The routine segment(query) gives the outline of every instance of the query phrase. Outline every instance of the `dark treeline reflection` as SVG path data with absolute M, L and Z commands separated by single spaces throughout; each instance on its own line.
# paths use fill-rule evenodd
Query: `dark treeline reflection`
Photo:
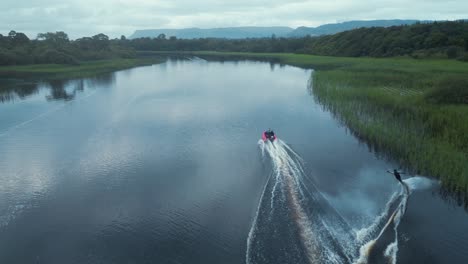
M 73 100 L 78 93 L 84 91 L 86 87 L 107 87 L 115 83 L 115 73 L 110 73 L 108 74 L 104 74 L 94 77 L 82 79 L 73 79 L 38 81 L 10 80 L 4 80 L 0 81 L 0 103 L 5 103 L 17 100 L 24 100 L 30 96 L 38 93 L 42 89 L 48 89 L 49 93 L 44 97 L 48 101 L 54 101 L 61 100 L 66 101 Z
M 16 82 L 10 81 L 12 82 L 2 83 L 0 87 L 0 103 L 3 103 L 7 102 L 12 101 L 18 98 L 22 99 L 33 94 L 37 93 L 38 89 L 38 84 L 34 83 Z
M 50 95 L 47 95 L 46 98 L 48 100 L 64 100 L 66 101 L 74 99 L 75 96 L 78 91 L 83 91 L 84 89 L 84 85 L 83 80 L 72 81 L 60 80 L 54 80 L 47 83 L 50 89 Z M 71 87 L 71 92 L 66 90 L 70 90 L 70 86 Z
M 169 55 L 174 57 L 169 57 L 173 60 L 193 60 L 199 58 L 205 60 L 209 62 L 218 62 L 222 64 L 225 62 L 234 63 L 236 66 L 240 62 L 247 62 L 245 61 L 254 62 L 264 62 L 269 63 L 271 72 L 278 68 L 283 68 L 287 65 L 283 63 L 279 58 L 261 58 L 256 56 L 242 55 L 237 56 L 233 55 L 225 55 L 219 54 L 206 56 L 197 54 L 196 57 L 186 57 L 188 56 L 180 57 L 175 57 L 175 54 Z

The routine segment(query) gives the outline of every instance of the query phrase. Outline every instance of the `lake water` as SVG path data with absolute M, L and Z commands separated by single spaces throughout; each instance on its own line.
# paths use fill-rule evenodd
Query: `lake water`
M 199 59 L 187 60 L 170 60 L 163 64 L 126 70 L 93 78 L 39 83 L 4 79 L 0 84 L 4 89 L 0 96 L 0 263 L 335 263 L 468 263 L 468 214 L 461 208 L 441 198 L 438 183 L 421 176 L 405 178 L 405 185 L 400 184 L 385 170 L 399 166 L 381 159 L 355 138 L 315 101 L 310 88 L 313 71 L 261 62 L 209 62 Z M 273 128 L 279 139 L 273 143 L 259 141 L 262 131 Z

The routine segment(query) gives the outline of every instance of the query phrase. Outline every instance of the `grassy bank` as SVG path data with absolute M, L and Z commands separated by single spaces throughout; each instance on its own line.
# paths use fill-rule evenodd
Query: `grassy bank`
M 437 103 L 433 101 L 432 94 L 441 89 L 452 89 L 448 87 L 437 87 L 440 73 L 412 78 L 401 73 L 386 73 L 349 72 L 341 70 L 321 72 L 316 75 L 313 91 L 318 101 L 323 105 L 353 131 L 355 135 L 365 141 L 376 150 L 387 154 L 403 166 L 415 172 L 440 178 L 446 187 L 457 193 L 466 195 L 468 188 L 468 105 L 447 103 Z M 450 78 L 465 78 L 464 76 L 452 77 Z M 443 101 L 445 97 L 435 99 Z M 406 81 L 398 80 L 407 77 Z M 439 81 L 443 83 L 448 81 Z
M 139 66 L 149 65 L 162 62 L 162 58 L 141 58 L 139 59 L 122 59 L 104 60 L 87 62 L 77 65 L 45 64 L 17 66 L 0 66 L 0 78 L 25 78 L 29 79 L 33 78 L 50 79 L 75 78 L 93 76 L 101 74 L 134 67 Z
M 359 138 L 365 141 L 372 149 L 398 162 L 404 167 L 415 173 L 432 176 L 441 179 L 444 186 L 463 200 L 468 201 L 468 63 L 446 60 L 418 60 L 407 58 L 376 59 L 370 58 L 347 58 L 286 54 L 217 53 L 211 52 L 200 52 L 195 55 L 209 58 L 214 56 L 227 59 L 269 59 L 286 64 L 315 69 L 313 91 L 315 97 L 326 109 L 330 111 Z

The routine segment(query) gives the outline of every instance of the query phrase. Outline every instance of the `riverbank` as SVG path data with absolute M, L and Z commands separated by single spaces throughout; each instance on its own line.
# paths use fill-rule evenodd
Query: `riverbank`
M 27 65 L 15 66 L 0 66 L 0 78 L 11 78 L 42 79 L 55 79 L 78 78 L 94 76 L 101 74 L 130 68 L 140 66 L 150 65 L 160 63 L 164 61 L 162 58 L 140 58 L 136 59 L 122 59 L 104 60 L 85 62 L 78 65 L 46 64 Z
M 384 59 L 364 58 L 347 58 L 289 54 L 220 53 L 216 52 L 196 52 L 192 54 L 205 58 L 233 60 L 238 59 L 269 60 L 280 63 L 315 69 L 312 91 L 318 101 L 347 127 L 357 137 L 367 143 L 369 147 L 378 153 L 398 163 L 404 168 L 416 174 L 427 175 L 440 179 L 445 189 L 455 194 L 459 201 L 468 201 L 468 63 L 450 60 L 419 60 L 408 58 L 388 58 Z

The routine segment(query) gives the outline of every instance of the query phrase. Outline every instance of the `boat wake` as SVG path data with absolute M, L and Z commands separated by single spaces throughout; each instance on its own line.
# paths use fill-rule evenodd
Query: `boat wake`
M 353 231 L 344 219 L 327 201 L 318 190 L 312 180 L 306 177 L 303 168 L 303 162 L 300 156 L 282 140 L 278 139 L 273 142 L 259 140 L 262 157 L 271 159 L 272 173 L 262 193 L 260 200 L 247 241 L 246 263 L 352 263 L 356 264 L 373 263 L 396 263 L 398 250 L 398 227 L 406 211 L 408 200 L 413 190 L 426 187 L 431 185 L 430 180 L 420 177 L 411 178 L 402 182 L 402 189 L 394 193 L 390 198 L 383 211 L 370 226 L 357 232 Z M 376 253 L 376 244 L 387 243 L 384 250 Z M 382 260 L 370 261 L 374 255 L 379 255 Z M 388 243 L 388 234 L 393 231 L 392 239 Z
M 356 264 L 362 264 L 380 262 L 379 260 L 370 261 L 371 256 L 378 259 L 378 254 L 375 249 L 378 243 L 385 243 L 389 239 L 383 239 L 383 237 L 390 235 L 394 238 L 388 243 L 384 244 L 385 248 L 383 252 L 383 257 L 387 260 L 384 262 L 393 264 L 397 263 L 398 243 L 398 228 L 406 212 L 409 198 L 410 198 L 412 191 L 429 188 L 435 183 L 435 181 L 422 177 L 414 177 L 402 181 L 401 184 L 402 188 L 393 194 L 387 203 L 385 208 L 381 215 L 375 218 L 374 222 L 368 227 L 357 232 L 357 243 L 360 247 L 358 258 L 353 262 Z
M 259 144 L 264 157 L 268 156 L 271 160 L 273 172 L 263 192 L 259 206 L 248 238 L 246 263 L 269 263 L 273 261 L 279 263 L 349 263 L 351 257 L 346 247 L 339 243 L 335 232 L 347 226 L 332 208 L 328 206 L 317 190 L 311 190 L 304 182 L 309 180 L 305 176 L 300 156 L 296 153 L 285 143 L 279 139 L 273 142 L 260 140 Z M 290 258 L 277 256 L 273 260 L 270 252 L 291 253 Z M 272 239 L 271 233 L 276 241 L 267 241 Z M 312 207 L 308 206 L 312 203 L 317 206 Z
M 358 237 L 360 241 L 366 241 L 360 248 L 360 254 L 358 258 L 354 263 L 357 264 L 362 264 L 369 263 L 369 258 L 373 252 L 376 244 L 387 231 L 390 226 L 393 225 L 394 235 L 394 241 L 389 244 L 385 250 L 384 256 L 388 258 L 390 263 L 396 263 L 396 257 L 398 250 L 398 227 L 402 218 L 406 211 L 408 199 L 410 195 L 410 190 L 408 186 L 405 182 L 402 182 L 403 190 L 398 194 L 394 194 L 387 204 L 388 210 L 385 210 L 382 215 L 378 217 L 371 227 L 360 231 L 366 235 Z M 399 196 L 401 198 L 397 207 L 389 217 L 390 209 L 391 206 Z M 388 219 L 384 226 L 380 230 L 377 236 L 373 238 L 370 234 L 375 234 L 377 229 L 385 219 Z M 372 238 L 367 241 L 364 239 L 366 239 Z

